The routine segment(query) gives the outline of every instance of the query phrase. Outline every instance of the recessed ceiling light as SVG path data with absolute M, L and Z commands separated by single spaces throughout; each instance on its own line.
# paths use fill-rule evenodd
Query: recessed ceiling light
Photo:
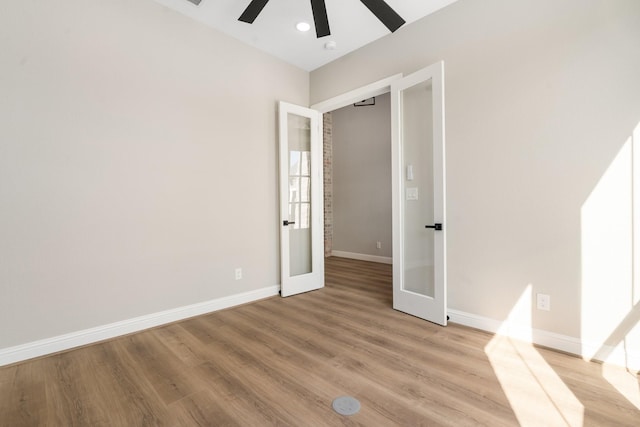
M 309 31 L 311 27 L 309 23 L 303 21 L 296 23 L 296 29 L 301 32 L 305 32 Z

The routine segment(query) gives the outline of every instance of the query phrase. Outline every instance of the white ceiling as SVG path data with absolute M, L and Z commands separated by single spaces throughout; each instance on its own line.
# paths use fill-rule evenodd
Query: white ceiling
M 326 7 L 332 35 L 316 39 L 310 0 L 270 0 L 252 25 L 237 20 L 251 0 L 202 0 L 198 7 L 186 0 L 154 0 L 166 6 L 305 70 L 311 71 L 379 38 L 391 33 L 359 0 L 326 0 Z M 385 0 L 408 24 L 458 0 Z M 300 33 L 294 26 L 300 21 L 306 21 L 313 27 L 306 33 Z M 336 50 L 328 50 L 323 47 L 329 41 L 336 42 Z

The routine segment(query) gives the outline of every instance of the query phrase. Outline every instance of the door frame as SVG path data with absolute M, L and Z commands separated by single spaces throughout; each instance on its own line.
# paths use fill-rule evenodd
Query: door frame
M 309 108 L 318 111 L 322 114 L 333 111 L 362 100 L 392 92 L 391 84 L 397 82 L 404 78 L 402 72 L 388 77 L 325 100 L 311 105 Z M 438 323 L 445 325 L 448 319 L 447 313 L 448 309 L 446 301 L 446 284 L 444 297 L 445 305 L 444 322 Z M 441 61 L 424 68 L 436 66 L 441 68 L 443 74 L 444 63 Z M 442 96 L 442 119 L 444 120 L 444 96 Z M 445 191 L 444 198 L 445 205 L 441 208 L 446 211 L 446 189 L 442 190 Z M 446 275 L 447 265 L 445 261 L 444 270 L 445 280 L 446 282 Z M 441 130 L 444 139 L 444 122 L 443 122 Z M 444 255 L 446 260 L 446 242 L 445 240 L 444 251 Z M 396 231 L 396 225 L 392 224 L 394 234 Z M 444 90 L 444 82 L 443 80 L 441 90 Z M 392 179 L 396 179 L 395 178 L 392 171 Z M 446 238 L 443 232 L 442 238 Z M 393 199 L 391 204 L 394 205 Z M 446 164 L 442 165 L 446 168 Z
M 319 111 L 322 114 L 333 111 L 346 106 L 372 97 L 379 96 L 386 93 L 390 93 L 391 89 L 391 83 L 400 79 L 404 76 L 400 73 L 391 76 L 353 90 L 318 103 L 312 105 L 308 108 Z

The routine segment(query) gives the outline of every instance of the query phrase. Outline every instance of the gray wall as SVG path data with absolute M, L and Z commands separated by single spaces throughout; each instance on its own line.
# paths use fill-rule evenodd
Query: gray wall
M 353 253 L 386 257 L 391 257 L 392 252 L 391 229 L 391 131 L 390 98 L 389 93 L 376 98 L 376 106 L 356 107 L 350 105 L 332 112 L 333 128 L 333 250 Z M 376 248 L 376 241 L 381 241 L 381 249 Z
M 0 348 L 6 347 L 279 284 L 276 115 L 278 99 L 308 106 L 308 74 L 169 10 L 150 0 L 62 0 L 54 2 L 31 1 L 3 2 L 0 18 L 0 326 Z M 234 281 L 234 267 L 243 267 L 244 279 Z
M 636 0 L 483 0 L 462 0 L 311 73 L 311 101 L 316 103 L 399 72 L 407 74 L 438 61 L 445 60 L 446 103 L 449 308 L 497 320 L 506 320 L 526 292 L 551 294 L 552 308 L 548 313 L 526 305 L 533 328 L 586 340 L 595 345 L 619 345 L 626 336 L 628 345 L 637 349 L 639 340 L 628 340 L 640 314 L 640 287 L 632 279 L 630 150 L 626 148 L 640 119 L 640 3 Z
M 4 2 L 0 16 L 0 341 L 2 348 L 268 286 L 279 283 L 276 135 L 276 100 L 309 105 L 399 72 L 408 73 L 442 59 L 446 63 L 449 307 L 499 320 L 508 318 L 527 289 L 552 295 L 551 312 L 527 312 L 534 327 L 596 343 L 638 345 L 638 329 L 640 286 L 631 269 L 638 267 L 631 250 L 640 209 L 634 208 L 633 164 L 633 133 L 640 121 L 640 3 L 636 0 L 483 0 L 462 0 L 309 75 L 149 1 L 62 0 L 57 2 Z M 234 267 L 243 267 L 244 280 L 233 281 Z

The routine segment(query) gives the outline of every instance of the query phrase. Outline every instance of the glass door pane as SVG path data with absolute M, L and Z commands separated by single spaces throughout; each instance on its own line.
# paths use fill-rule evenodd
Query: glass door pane
M 402 189 L 404 220 L 404 275 L 403 290 L 412 292 L 433 298 L 435 285 L 434 264 L 434 250 L 435 246 L 434 229 L 425 228 L 425 225 L 434 225 L 434 182 L 433 159 L 433 96 L 431 79 L 402 90 L 401 98 L 402 119 L 400 123 L 403 141 L 401 157 L 403 170 Z
M 309 118 L 288 113 L 288 118 L 289 190 L 288 198 L 289 202 L 289 249 L 290 277 L 311 273 L 312 269 L 311 188 L 311 124 Z

